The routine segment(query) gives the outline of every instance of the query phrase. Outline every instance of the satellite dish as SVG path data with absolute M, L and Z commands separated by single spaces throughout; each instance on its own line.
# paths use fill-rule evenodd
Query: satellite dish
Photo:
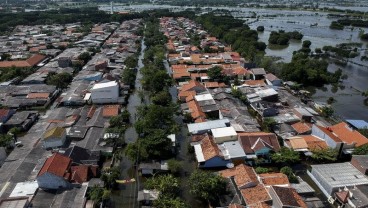
M 227 163 L 226 165 L 227 169 L 228 167 L 229 169 L 234 167 L 234 164 L 232 163 Z

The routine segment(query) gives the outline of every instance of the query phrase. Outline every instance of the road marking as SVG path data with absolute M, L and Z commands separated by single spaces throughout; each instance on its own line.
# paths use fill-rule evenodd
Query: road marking
M 6 182 L 6 183 L 0 192 L 0 196 L 1 198 L 3 194 L 8 186 L 9 186 L 10 182 Z

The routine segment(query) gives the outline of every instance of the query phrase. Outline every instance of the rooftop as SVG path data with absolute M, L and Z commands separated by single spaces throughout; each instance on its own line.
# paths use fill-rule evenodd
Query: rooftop
M 328 184 L 332 187 L 340 187 L 358 185 L 368 184 L 368 178 L 358 170 L 352 165 L 347 162 L 345 163 L 322 164 L 318 165 L 311 165 L 312 169 L 312 173 L 314 173 L 318 174 L 323 181 L 323 183 L 327 183 Z
M 234 128 L 232 127 L 221 127 L 223 128 L 219 128 L 211 129 L 212 135 L 216 138 L 230 136 L 237 136 L 237 134 Z
M 60 177 L 64 177 L 72 162 L 72 160 L 68 157 L 58 153 L 54 153 L 52 156 L 47 159 L 41 169 L 38 174 L 38 176 L 40 176 L 47 172 L 48 172 Z

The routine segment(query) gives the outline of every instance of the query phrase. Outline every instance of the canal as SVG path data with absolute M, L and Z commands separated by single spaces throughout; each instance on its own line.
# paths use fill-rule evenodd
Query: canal
M 118 189 L 112 192 L 112 206 L 118 208 L 122 207 L 127 208 L 134 208 L 139 207 L 137 201 L 137 196 L 140 185 L 138 175 L 135 167 L 132 161 L 126 157 L 123 157 L 119 164 L 121 168 L 121 179 L 128 179 L 135 178 L 138 182 L 123 184 L 119 184 Z M 131 126 L 126 130 L 125 135 L 125 142 L 129 144 L 130 143 L 134 143 L 138 139 L 138 135 L 134 128 L 134 124 L 136 121 L 137 108 L 142 104 L 142 100 L 139 92 L 142 90 L 141 81 L 142 75 L 140 71 L 144 66 L 143 62 L 144 56 L 145 47 L 144 38 L 141 42 L 141 49 L 138 61 L 137 72 L 135 83 L 135 88 L 129 97 L 127 106 L 126 107 L 130 114 L 130 118 Z

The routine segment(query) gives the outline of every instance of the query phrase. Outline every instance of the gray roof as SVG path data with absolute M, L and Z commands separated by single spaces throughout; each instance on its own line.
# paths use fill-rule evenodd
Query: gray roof
M 227 119 L 219 119 L 221 120 L 216 120 L 199 123 L 196 123 L 188 124 L 188 129 L 190 133 L 195 134 L 207 131 L 211 129 L 226 127 L 231 122 Z
M 312 173 L 313 175 L 318 174 L 321 179 L 324 183 L 328 184 L 332 187 L 337 187 L 335 188 L 341 187 L 359 185 L 368 184 L 368 178 L 358 170 L 352 165 L 347 162 L 345 163 L 322 164 L 320 165 L 311 165 L 312 169 Z

